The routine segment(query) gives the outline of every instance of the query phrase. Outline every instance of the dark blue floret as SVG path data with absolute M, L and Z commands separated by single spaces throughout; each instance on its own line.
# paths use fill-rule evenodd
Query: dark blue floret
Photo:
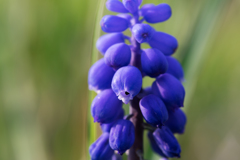
M 182 82 L 183 80 L 184 82 L 184 73 L 183 69 L 181 65 L 178 61 L 178 60 L 173 57 L 167 56 L 166 59 L 167 57 L 168 65 L 168 69 L 166 73 L 168 73 L 172 75 L 176 78 Z
M 139 0 L 122 0 L 123 4 L 127 10 L 131 13 L 134 13 L 138 11 L 139 2 L 140 3 L 142 2 Z
M 124 66 L 126 66 L 130 63 L 131 57 L 131 52 L 130 48 L 127 44 L 123 43 L 119 43 L 112 45 L 106 52 L 104 58 L 106 64 L 116 70 Z
M 136 40 L 137 41 L 140 43 L 148 42 L 152 37 L 155 31 L 154 30 L 150 25 L 146 24 L 138 24 L 134 25 L 132 29 L 132 33 L 134 37 Z
M 148 42 L 151 47 L 154 48 L 159 49 L 164 55 L 168 56 L 173 54 L 176 50 L 178 46 L 178 43 L 176 38 L 166 33 L 160 32 L 155 32 L 155 33 L 149 42 Z
M 111 147 L 113 150 L 117 150 L 120 155 L 121 153 L 121 155 L 128 149 L 133 145 L 135 138 L 135 134 L 134 125 L 128 120 L 118 120 L 111 129 L 109 139 L 109 143 Z
M 141 98 L 139 105 L 144 118 L 148 124 L 150 124 L 155 127 L 162 127 L 163 123 L 167 121 L 168 117 L 168 112 L 165 105 L 160 98 L 155 95 L 151 94 L 146 96 L 142 99 Z
M 169 119 L 166 121 L 165 125 L 173 132 L 171 133 L 177 133 L 181 134 L 184 133 L 185 127 L 187 120 L 186 116 L 182 110 L 180 109 L 178 109 L 173 112 L 174 111 L 169 111 Z
M 106 34 L 100 37 L 97 41 L 96 46 L 99 51 L 104 55 L 108 48 L 117 43 L 123 43 L 124 41 L 124 35 L 120 32 L 118 33 L 114 33 Z
M 153 134 L 155 140 L 157 144 L 161 149 L 164 154 L 168 157 L 172 158 L 176 157 L 180 158 L 181 148 L 177 140 L 174 136 L 173 134 L 168 127 L 163 126 L 161 129 L 156 129 Z
M 171 75 L 167 73 L 160 75 L 152 85 L 152 89 L 153 93 L 161 98 L 164 102 L 168 110 L 174 111 L 180 107 L 183 107 L 183 104 L 185 96 L 185 92 L 184 88 L 181 83 L 181 82 Z
M 167 71 L 168 65 L 167 60 L 163 53 L 157 49 L 146 49 L 142 52 L 141 56 L 141 60 L 142 68 L 143 73 L 150 77 L 154 78 L 155 77 L 159 76 L 161 74 L 165 73 Z
M 88 81 L 89 89 L 98 92 L 105 89 L 111 88 L 111 84 L 113 76 L 115 72 L 112 68 L 105 64 L 104 59 L 101 59 L 95 63 L 90 69 L 88 75 Z
M 156 140 L 155 140 L 152 132 L 148 132 L 148 136 L 150 143 L 151 146 L 154 152 L 155 152 L 161 156 L 167 158 L 167 156 L 163 153 L 161 149 L 156 142 Z
M 125 19 L 117 16 L 111 15 L 107 15 L 103 17 L 100 23 L 101 23 L 101 27 L 103 31 L 108 33 L 115 32 L 121 32 L 126 30 L 129 26 L 129 21 L 128 21 Z
M 142 6 L 139 13 L 141 15 L 139 16 L 144 16 L 148 10 L 152 10 L 155 6 L 154 4 L 146 4 Z
M 128 13 L 128 11 L 124 6 L 121 1 L 117 0 L 108 0 L 106 3 L 106 8 L 111 11 L 115 12 L 124 13 Z
M 108 159 L 110 160 L 112 156 L 114 153 L 114 151 L 110 148 L 109 143 L 109 133 L 103 133 L 98 139 L 97 141 L 92 144 L 89 148 L 89 152 L 91 157 L 91 160 L 108 160 Z
M 105 123 L 111 123 L 116 118 L 117 114 L 122 108 L 122 102 L 120 101 L 112 90 L 113 89 L 108 89 L 103 91 L 95 97 L 92 103 L 91 108 L 91 112 L 94 119 L 94 122 Z

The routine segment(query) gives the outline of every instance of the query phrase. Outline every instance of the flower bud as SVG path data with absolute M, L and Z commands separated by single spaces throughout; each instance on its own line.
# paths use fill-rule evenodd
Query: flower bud
M 88 79 L 89 89 L 97 92 L 106 89 L 111 88 L 111 84 L 113 76 L 115 72 L 112 68 L 105 64 L 104 59 L 99 59 L 90 69 L 88 75 Z
M 104 58 L 106 64 L 116 70 L 124 66 L 126 66 L 130 63 L 131 57 L 131 52 L 130 48 L 127 44 L 123 43 L 119 43 L 112 45 L 106 52 Z
M 182 110 L 180 109 L 178 109 L 173 112 L 174 111 L 169 111 L 169 119 L 166 121 L 165 125 L 173 132 L 171 133 L 177 133 L 181 134 L 184 133 L 185 127 L 187 120 L 186 116 Z
M 91 106 L 91 112 L 94 119 L 94 122 L 105 123 L 111 123 L 116 118 L 117 114 L 122 108 L 122 102 L 119 100 L 118 99 L 112 90 L 113 89 L 107 89 L 98 94 L 94 99 Z
M 148 10 L 154 10 L 152 9 L 156 6 L 153 4 L 146 4 L 142 6 L 139 13 L 140 13 L 140 16 L 144 16 Z
M 178 109 L 178 108 L 183 106 L 184 99 L 185 95 L 185 92 L 184 88 L 180 82 L 176 78 L 169 74 L 165 73 L 165 74 L 160 75 L 152 85 L 152 89 L 153 93 L 161 98 L 165 104 L 168 110 L 173 110 L 171 111 Z
M 101 27 L 104 32 L 109 32 L 107 33 L 116 32 L 121 32 L 126 30 L 129 26 L 129 22 L 125 19 L 117 16 L 111 15 L 107 15 L 103 17 L 101 21 Z
M 148 76 L 152 77 L 153 78 L 159 76 L 161 74 L 165 73 L 167 71 L 168 65 L 167 60 L 163 53 L 157 49 L 146 49 L 142 52 L 141 57 L 142 71 Z
M 164 3 L 158 5 L 154 7 L 152 7 L 149 11 L 148 9 L 144 15 L 143 15 L 145 20 L 149 23 L 157 23 L 162 22 L 167 20 L 171 17 L 172 11 L 171 13 L 171 8 L 168 4 Z
M 117 16 L 125 19 L 129 21 L 129 24 L 130 22 L 132 18 L 133 17 L 129 14 L 118 14 Z
M 151 94 L 150 94 L 141 99 L 139 103 L 142 114 L 147 123 L 150 124 L 155 127 L 160 127 L 167 121 L 168 117 L 168 112 L 165 105 L 161 99 L 155 95 Z
M 133 145 L 135 138 L 135 131 L 134 126 L 131 121 L 127 120 L 118 120 L 111 129 L 109 137 L 109 143 L 111 147 L 113 150 L 117 150 L 120 155 L 121 153 L 121 155 L 128 149 Z
M 168 56 L 173 54 L 176 50 L 178 46 L 178 43 L 176 38 L 168 34 L 161 32 L 155 32 L 153 36 L 149 42 L 148 42 L 151 47 L 154 48 L 159 49 L 164 55 Z
M 155 140 L 152 132 L 148 132 L 148 136 L 150 144 L 154 152 L 155 152 L 161 156 L 162 157 L 163 157 L 167 158 L 166 154 L 165 156 L 161 149 L 158 145 Z
M 100 37 L 97 41 L 96 46 L 99 51 L 104 55 L 108 48 L 114 44 L 119 43 L 123 43 L 124 41 L 124 35 L 120 32 L 118 33 L 114 33 L 106 34 Z
M 90 154 L 91 158 L 91 160 L 104 160 L 111 159 L 111 158 L 114 153 L 114 152 L 109 145 L 109 133 L 103 133 L 97 140 L 97 141 L 92 144 L 89 149 Z
M 138 68 L 137 68 L 133 66 L 125 66 L 127 67 L 123 67 L 117 70 L 112 80 L 112 85 L 111 85 L 113 90 L 116 94 L 120 100 L 121 100 L 126 104 L 131 100 L 140 92 L 142 84 L 142 77 L 141 73 Z
M 172 75 L 176 78 L 181 81 L 184 81 L 184 73 L 183 69 L 181 65 L 178 61 L 178 60 L 173 57 L 167 56 L 166 59 L 167 57 L 168 65 L 168 69 L 166 73 L 168 73 Z
M 180 158 L 181 148 L 177 140 L 174 136 L 172 132 L 166 127 L 164 126 L 160 129 L 156 129 L 153 134 L 155 140 L 157 144 L 161 149 L 162 151 L 166 156 L 171 158 L 176 157 Z
M 104 123 L 100 124 L 101 128 L 103 132 L 110 132 L 111 128 L 116 122 L 117 120 L 122 119 L 123 119 L 124 115 L 124 110 L 122 109 L 119 111 L 118 111 L 117 115 L 113 122 L 109 123 Z
M 128 13 L 128 11 L 124 6 L 121 1 L 117 0 L 108 0 L 106 3 L 106 8 L 111 11 L 115 12 L 124 13 Z
M 135 24 L 132 29 L 132 33 L 137 42 L 141 43 L 148 42 L 152 37 L 155 31 L 154 30 L 150 25 L 146 24 Z
M 138 11 L 139 1 L 140 0 L 122 0 L 123 4 L 127 10 L 131 13 L 134 13 Z

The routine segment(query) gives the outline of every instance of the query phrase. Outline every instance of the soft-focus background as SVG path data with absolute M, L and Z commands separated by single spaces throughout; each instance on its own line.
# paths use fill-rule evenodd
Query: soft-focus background
M 102 8 L 105 0 L 0 0 L 0 160 L 88 160 L 88 144 L 94 141 L 101 132 L 89 116 L 89 102 L 94 95 L 92 92 L 88 97 L 87 75 L 89 67 L 99 56 L 94 47 L 97 38 L 100 34 L 99 19 L 103 14 L 111 13 Z M 156 3 L 165 2 L 171 5 L 173 12 L 171 19 L 164 23 L 153 25 L 157 29 L 173 35 L 179 40 L 179 48 L 175 55 L 183 64 L 186 76 L 184 84 L 186 88 L 186 99 L 184 109 L 188 117 L 188 122 L 185 134 L 178 137 L 182 147 L 182 160 L 240 160 L 240 46 L 240 0 L 144 0 L 144 3 Z M 150 151 L 146 140 L 145 145 L 145 159 L 150 160 L 160 159 Z M 150 85 L 152 80 L 144 79 L 144 86 Z

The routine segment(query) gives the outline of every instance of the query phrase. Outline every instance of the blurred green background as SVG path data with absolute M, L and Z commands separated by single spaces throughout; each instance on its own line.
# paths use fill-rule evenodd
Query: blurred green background
M 103 7 L 105 0 L 0 0 L 0 160 L 88 160 L 88 151 L 89 141 L 93 141 L 101 132 L 96 124 L 93 124 L 89 116 L 89 100 L 94 96 L 93 92 L 88 96 L 87 76 L 89 67 L 99 56 L 94 47 L 97 38 L 100 34 L 99 19 L 103 14 L 110 13 Z M 186 76 L 184 84 L 186 89 L 186 99 L 184 109 L 188 117 L 187 127 L 184 135 L 179 136 L 179 140 L 182 147 L 182 160 L 240 160 L 240 154 L 240 48 L 240 0 L 144 0 L 144 3 L 156 3 L 165 2 L 171 5 L 173 12 L 171 19 L 164 23 L 154 24 L 155 28 L 175 36 L 179 42 L 179 47 L 175 55 L 183 64 Z M 145 147 L 145 158 L 149 160 L 160 159 L 150 151 L 146 140 Z M 144 79 L 144 86 L 150 86 L 152 79 Z

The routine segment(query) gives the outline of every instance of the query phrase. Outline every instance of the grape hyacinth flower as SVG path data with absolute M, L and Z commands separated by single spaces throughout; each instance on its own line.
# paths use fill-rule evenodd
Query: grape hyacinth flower
M 177 140 L 174 136 L 175 133 L 182 134 L 184 131 L 186 123 L 186 115 L 178 108 L 183 107 L 185 95 L 185 91 L 182 83 L 184 78 L 184 74 L 181 65 L 175 58 L 171 57 L 178 48 L 178 40 L 173 36 L 163 32 L 155 30 L 150 24 L 163 22 L 169 19 L 172 15 L 171 7 L 167 3 L 162 3 L 157 5 L 151 4 L 146 4 L 141 6 L 142 0 L 107 0 L 106 8 L 111 11 L 119 13 L 115 15 L 107 15 L 103 17 L 100 23 L 101 28 L 106 34 L 100 37 L 97 41 L 96 46 L 98 50 L 104 57 L 96 62 L 89 70 L 88 79 L 89 89 L 96 91 L 98 95 L 94 99 L 91 106 L 91 112 L 94 122 L 100 123 L 103 133 L 96 142 L 91 145 L 89 149 L 92 160 L 120 160 L 122 155 L 128 150 L 128 160 L 138 160 L 143 159 L 143 133 L 144 129 L 149 130 L 148 138 L 154 152 L 166 159 L 174 157 L 180 157 L 181 149 Z M 147 76 L 155 79 L 151 86 L 142 89 L 143 77 Z M 122 108 L 122 103 L 129 104 L 130 113 L 125 116 L 126 111 Z M 141 43 L 147 43 L 151 48 L 146 49 L 141 47 Z M 131 37 L 122 32 L 128 29 L 131 31 Z M 130 44 L 125 43 L 126 39 Z

